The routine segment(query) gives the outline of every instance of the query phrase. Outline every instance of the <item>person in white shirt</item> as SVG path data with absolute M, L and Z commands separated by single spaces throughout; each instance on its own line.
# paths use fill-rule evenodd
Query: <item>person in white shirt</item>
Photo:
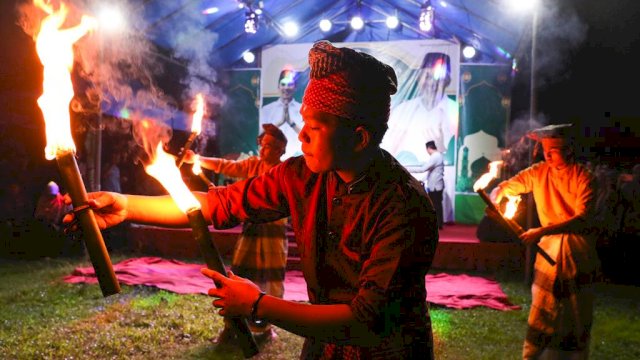
M 265 124 L 273 124 L 279 128 L 285 135 L 287 139 L 287 144 L 285 152 L 281 159 L 284 160 L 292 156 L 302 155 L 301 144 L 298 135 L 303 126 L 303 121 L 300 112 L 301 104 L 295 100 L 293 96 L 296 90 L 298 73 L 294 70 L 286 69 L 281 71 L 279 78 L 278 88 L 280 92 L 280 96 L 277 100 L 262 107 L 260 111 L 260 129 Z
M 426 172 L 425 186 L 428 194 L 435 208 L 437 216 L 437 220 L 439 229 L 443 229 L 443 192 L 445 187 L 444 178 L 444 163 L 442 154 L 438 151 L 434 141 L 428 141 L 425 145 L 429 157 L 427 161 L 420 165 L 412 165 L 406 166 L 407 170 L 412 173 L 422 173 Z
M 394 107 L 391 111 L 389 122 L 389 128 L 380 146 L 388 151 L 405 166 L 418 166 L 428 160 L 428 154 L 423 151 L 425 142 L 429 140 L 433 141 L 437 149 L 443 154 L 447 153 L 449 144 L 457 131 L 459 109 L 457 101 L 447 97 L 446 90 L 451 82 L 451 70 L 450 59 L 448 55 L 440 52 L 430 52 L 425 55 L 422 65 L 422 72 L 419 82 L 420 96 L 403 102 Z M 455 193 L 455 172 L 453 164 L 444 167 L 444 178 L 445 186 L 442 218 L 445 223 L 454 222 L 453 207 Z M 416 178 L 420 179 L 420 175 L 414 174 Z

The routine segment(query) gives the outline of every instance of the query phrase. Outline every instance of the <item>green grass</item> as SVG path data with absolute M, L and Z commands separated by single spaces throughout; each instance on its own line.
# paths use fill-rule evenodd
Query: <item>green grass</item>
M 217 351 L 211 342 L 223 325 L 221 317 L 214 313 L 209 297 L 202 295 L 180 295 L 150 287 L 122 285 L 122 293 L 104 298 L 98 285 L 67 284 L 62 281 L 62 277 L 71 273 L 75 267 L 91 265 L 87 260 L 60 259 L 24 260 L 0 259 L 0 352 L 2 359 L 244 359 L 240 351 Z M 530 295 L 520 276 L 497 274 L 497 278 L 513 303 L 522 306 L 522 310 L 502 312 L 486 308 L 455 310 L 435 306 L 431 307 L 436 345 L 435 351 L 437 359 L 519 359 L 525 331 Z M 600 284 L 598 288 L 591 349 L 591 359 L 640 359 L 640 288 L 608 284 Z M 297 359 L 303 339 L 299 337 L 279 328 L 277 339 L 264 345 L 256 359 Z M 121 255 L 111 257 L 114 263 L 126 259 Z

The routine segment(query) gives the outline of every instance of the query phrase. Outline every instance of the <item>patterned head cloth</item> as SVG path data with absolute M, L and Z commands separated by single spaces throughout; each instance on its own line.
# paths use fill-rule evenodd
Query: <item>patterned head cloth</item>
M 548 125 L 541 128 L 535 129 L 527 133 L 527 137 L 538 142 L 537 143 L 533 152 L 533 157 L 535 158 L 541 150 L 540 145 L 545 149 L 558 148 L 563 149 L 568 152 L 568 154 L 572 153 L 573 141 L 573 137 L 571 131 L 574 124 L 566 124 Z
M 542 142 L 543 140 L 548 143 L 558 147 L 565 147 L 571 145 L 571 140 L 572 136 L 571 131 L 574 124 L 566 124 L 548 125 L 531 131 L 527 133 L 527 136 L 535 141 Z
M 391 95 L 397 91 L 397 79 L 394 70 L 389 66 L 379 61 L 370 55 L 347 48 L 334 47 L 330 42 L 324 40 L 315 43 L 309 53 L 310 79 L 303 98 L 303 105 L 334 115 L 352 120 L 360 124 L 375 123 L 387 123 L 389 116 Z

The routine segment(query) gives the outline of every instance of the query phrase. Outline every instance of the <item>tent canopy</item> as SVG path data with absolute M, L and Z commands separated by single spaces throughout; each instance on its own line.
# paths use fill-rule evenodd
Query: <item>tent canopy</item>
M 474 61 L 488 63 L 509 63 L 518 55 L 522 39 L 527 40 L 532 18 L 531 13 L 517 12 L 509 6 L 507 0 L 461 0 L 431 1 L 435 13 L 434 30 L 430 33 L 421 31 L 418 24 L 423 1 L 407 0 L 316 0 L 312 1 L 292 0 L 266 0 L 262 1 L 244 0 L 206 1 L 182 0 L 147 0 L 140 4 L 145 23 L 144 31 L 151 40 L 159 46 L 171 50 L 179 41 L 194 40 L 200 36 L 209 43 L 200 43 L 210 54 L 211 65 L 227 67 L 247 67 L 242 58 L 244 51 L 251 50 L 259 56 L 259 50 L 266 46 L 285 43 L 310 43 L 324 38 L 334 42 L 383 41 L 393 40 L 438 38 L 474 46 L 478 53 Z M 248 10 L 260 9 L 257 33 L 245 33 L 245 21 Z M 349 22 L 355 14 L 360 14 L 365 23 L 364 28 L 358 31 L 351 29 Z M 295 21 L 299 27 L 297 35 L 290 37 L 285 36 L 285 24 L 289 21 Z M 401 26 L 394 30 L 388 29 L 384 21 L 388 15 L 397 15 Z M 330 19 L 333 23 L 331 30 L 325 33 L 320 30 L 319 24 L 322 19 Z M 251 65 L 259 68 L 259 62 Z M 190 34 L 186 37 L 180 32 Z

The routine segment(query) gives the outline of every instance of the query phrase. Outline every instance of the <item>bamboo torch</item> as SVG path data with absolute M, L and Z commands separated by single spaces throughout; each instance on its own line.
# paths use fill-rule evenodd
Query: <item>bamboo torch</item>
M 520 200 L 520 196 L 509 197 L 509 201 L 505 215 L 502 214 L 499 209 L 491 200 L 484 190 L 493 179 L 497 177 L 498 168 L 502 163 L 502 161 L 494 161 L 489 164 L 489 172 L 484 174 L 474 183 L 473 188 L 480 196 L 487 206 L 489 211 L 493 212 L 496 216 L 495 217 L 500 223 L 518 238 L 525 230 L 516 222 L 512 218 L 515 214 L 515 210 L 517 209 L 517 205 Z M 556 263 L 550 255 L 536 244 L 533 244 L 533 248 L 551 265 L 555 267 Z
M 210 189 L 215 186 L 203 172 L 201 168 L 200 161 L 200 156 L 196 155 L 194 159 L 193 167 L 192 168 L 192 172 L 196 175 L 200 177 L 200 178 L 207 186 Z
M 42 22 L 36 38 L 36 50 L 44 68 L 43 81 L 43 93 L 38 99 L 38 104 L 42 111 L 45 122 L 47 144 L 45 148 L 45 156 L 49 161 L 55 158 L 63 181 L 70 196 L 83 232 L 84 241 L 104 297 L 120 292 L 120 286 L 114 272 L 110 258 L 93 212 L 87 205 L 88 199 L 85 187 L 75 159 L 75 145 L 71 136 L 69 106 L 74 94 L 70 73 L 73 66 L 73 44 L 87 33 L 97 27 L 95 19 L 83 15 L 80 24 L 72 28 L 60 29 L 65 21 L 68 10 L 63 2 L 57 10 L 40 0 L 35 0 L 34 4 L 48 14 Z
M 145 171 L 159 181 L 169 193 L 178 206 L 187 216 L 195 239 L 198 243 L 208 268 L 216 271 L 226 276 L 227 272 L 222 261 L 220 254 L 215 244 L 212 240 L 210 232 L 201 210 L 201 205 L 182 180 L 179 170 L 172 156 L 163 151 L 161 142 L 156 149 L 156 155 L 152 163 L 145 168 Z M 258 353 L 258 347 L 245 319 L 237 317 L 230 318 L 238 334 L 239 344 L 243 351 L 244 356 L 248 358 Z
M 193 142 L 196 138 L 201 132 L 202 126 L 201 128 L 202 119 L 204 115 L 204 96 L 200 93 L 196 95 L 195 106 L 196 110 L 194 113 L 192 119 L 191 132 L 176 162 L 177 167 L 180 168 L 182 165 L 187 152 L 191 147 Z

